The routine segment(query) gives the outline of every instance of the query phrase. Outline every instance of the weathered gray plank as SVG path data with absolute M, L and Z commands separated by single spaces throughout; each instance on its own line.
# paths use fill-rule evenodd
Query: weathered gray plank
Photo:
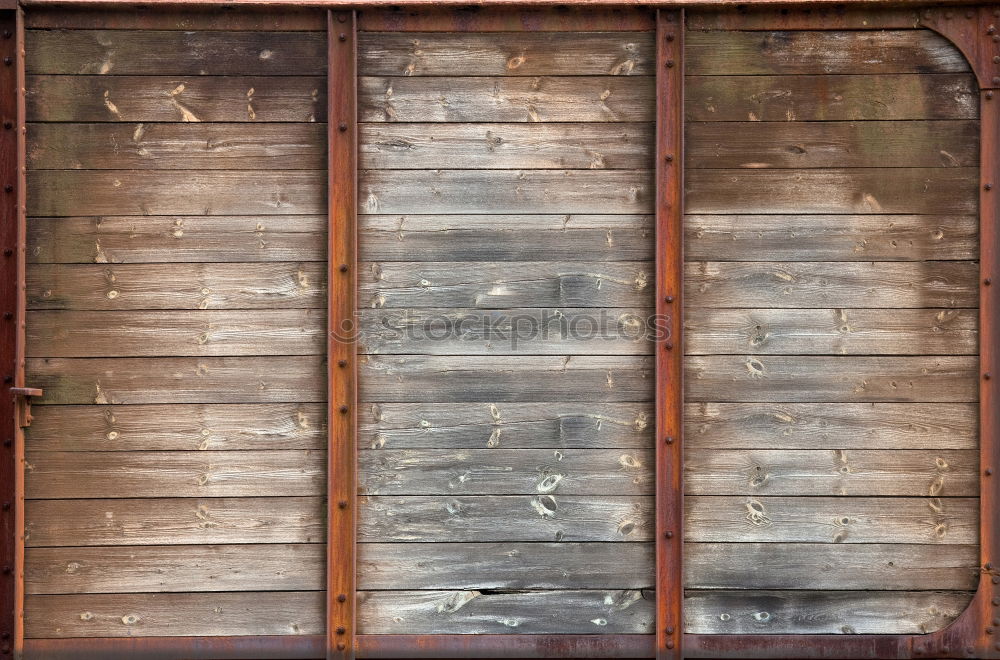
M 572 357 L 524 356 L 516 360 L 505 357 L 479 357 L 474 362 L 462 357 L 388 356 L 367 356 L 360 359 L 360 400 L 367 403 L 396 402 L 536 402 L 553 401 L 576 402 L 644 402 L 653 399 L 653 359 L 644 356 Z
M 358 537 L 360 542 L 424 543 L 445 540 L 452 543 L 495 542 L 597 542 L 601 543 L 651 541 L 654 536 L 653 520 L 654 504 L 651 497 L 534 495 L 530 496 L 494 496 L 368 496 L 360 499 Z M 409 579 L 440 579 L 427 576 Z M 465 584 L 480 584 L 473 579 Z M 421 554 L 419 549 L 410 552 Z
M 27 160 L 29 169 L 97 169 L 224 170 L 301 170 L 326 168 L 326 126 L 322 124 L 222 124 L 204 123 L 92 124 L 34 123 L 29 126 Z
M 960 403 L 978 401 L 978 358 L 961 356 L 882 357 L 826 356 L 688 356 L 685 360 L 686 396 L 688 401 L 739 402 L 945 402 Z
M 750 352 L 763 354 L 914 355 L 974 355 L 978 353 L 978 310 L 960 309 L 850 309 L 720 309 L 697 307 L 688 310 L 684 319 L 685 351 L 689 354 L 744 354 Z
M 690 403 L 684 406 L 685 444 L 688 449 L 864 449 L 975 449 L 978 445 L 978 406 L 974 404 L 913 404 L 877 403 L 873 404 L 719 403 Z
M 805 497 L 689 496 L 685 498 L 685 540 L 689 542 L 743 543 L 750 542 L 773 543 L 795 542 L 810 543 L 877 543 L 959 545 L 974 545 L 978 543 L 979 523 L 979 498 L 823 497 Z
M 37 403 L 56 404 L 237 403 L 319 402 L 326 400 L 326 375 L 325 360 L 316 356 L 263 357 L 145 358 L 34 358 L 27 361 L 29 380 L 45 390 L 45 396 L 37 399 Z
M 187 309 L 191 310 L 234 309 L 326 308 L 326 263 L 259 263 L 249 266 L 238 263 L 96 265 L 34 265 L 27 270 L 27 291 L 28 307 L 34 309 L 83 310 Z
M 881 214 L 885 213 L 948 214 L 975 214 L 978 209 L 978 168 L 953 167 L 949 168 L 915 168 L 801 169 L 795 170 L 745 169 L 689 170 L 685 177 L 685 209 L 692 213 L 804 214 L 815 213 Z M 411 192 L 419 194 L 419 188 Z
M 654 264 L 650 262 L 543 262 L 367 262 L 359 264 L 359 297 L 361 306 L 376 308 L 468 307 L 480 309 L 503 309 L 521 307 L 650 307 L 654 302 Z
M 615 75 L 652 75 L 655 70 L 655 52 L 654 35 L 647 32 L 591 32 L 584 34 L 569 32 L 499 32 L 483 33 L 469 32 L 447 33 L 437 32 L 375 33 L 361 32 L 358 41 L 358 66 L 363 75 L 436 76 L 484 76 Z
M 322 77 L 273 76 L 237 77 L 205 76 L 171 77 L 166 76 L 32 75 L 27 78 L 27 116 L 38 122 L 322 122 L 326 116 L 326 80 Z
M 359 139 L 360 167 L 367 169 L 435 169 L 444 167 L 458 169 L 649 169 L 653 167 L 653 124 L 606 123 L 422 124 L 390 123 L 361 124 Z
M 27 354 L 31 357 L 106 357 L 192 356 L 287 355 L 326 355 L 326 310 L 259 310 L 222 311 L 208 310 L 186 311 L 31 311 L 27 317 Z
M 359 189 L 359 212 L 372 214 L 403 213 L 445 214 L 452 213 L 506 214 L 531 213 L 563 213 L 623 214 L 648 213 L 652 211 L 654 189 L 653 172 L 646 170 L 587 170 L 368 170 L 360 172 Z
M 63 546 L 93 546 L 276 543 L 325 543 L 326 505 L 323 497 L 241 498 L 190 499 L 38 500 L 27 501 L 25 507 L 26 545 L 30 547 Z
M 360 634 L 412 634 L 416 631 L 425 634 L 649 634 L 654 631 L 655 609 L 652 594 L 638 590 L 608 591 L 603 590 L 483 592 L 471 591 L 368 591 L 359 593 L 358 630 Z
M 274 451 L 79 452 L 28 451 L 25 458 L 25 497 L 32 499 L 171 497 L 254 497 L 323 495 L 326 488 L 327 460 L 325 451 L 278 450 Z
M 360 451 L 358 461 L 360 470 L 359 487 L 367 495 L 621 495 L 646 495 L 652 493 L 654 458 L 650 449 L 613 450 L 599 449 L 581 449 L 537 450 L 533 449 L 409 450 L 386 450 Z M 553 509 L 559 505 L 554 498 L 536 498 L 535 515 L 545 515 L 537 509 Z
M 746 590 L 792 589 L 797 590 L 925 590 L 942 589 L 973 590 L 977 587 L 980 569 L 978 548 L 975 544 L 946 546 L 890 544 L 814 544 L 734 543 L 687 543 L 684 547 L 685 589 L 731 589 L 737 586 Z
M 809 75 L 774 76 L 688 76 L 685 80 L 685 113 L 688 121 L 804 121 L 963 119 L 976 119 L 979 112 L 977 84 L 972 74 L 941 74 L 905 75 L 845 75 L 831 76 Z
M 362 76 L 358 80 L 359 120 L 365 122 L 619 122 L 652 121 L 655 114 L 654 78 L 649 76 L 557 76 L 535 77 L 383 77 Z
M 716 308 L 976 308 L 979 303 L 979 264 L 973 261 L 941 262 L 928 261 L 909 263 L 864 262 L 687 262 L 684 268 L 685 292 L 689 306 Z
M 257 544 L 223 545 L 34 548 L 27 550 L 25 564 L 25 590 L 29 594 L 128 593 L 137 592 L 312 591 L 324 589 L 326 550 L 324 545 L 318 544 Z
M 979 167 L 979 123 L 974 121 L 862 121 L 858 122 L 753 122 L 727 123 L 691 122 L 686 125 L 686 166 L 691 169 L 706 168 L 746 168 L 895 167 Z
M 977 259 L 979 254 L 978 217 L 974 215 L 937 217 L 916 215 L 688 215 L 684 219 L 685 255 L 688 260 L 742 261 L 766 258 L 770 261 L 905 261 Z

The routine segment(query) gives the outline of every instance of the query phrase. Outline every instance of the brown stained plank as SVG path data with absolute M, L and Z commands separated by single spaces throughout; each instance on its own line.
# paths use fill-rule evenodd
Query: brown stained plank
M 223 311 L 207 310 L 185 311 L 33 311 L 28 314 L 27 355 L 34 357 L 122 357 L 278 355 L 324 355 L 326 351 L 326 310 L 260 310 Z
M 929 30 L 798 30 L 757 32 L 712 30 L 708 31 L 692 31 L 686 41 L 687 75 L 784 75 L 795 74 L 818 75 L 917 73 L 954 73 L 970 71 L 969 64 L 958 50 L 943 37 Z
M 360 446 L 364 448 L 384 449 L 549 448 L 630 448 L 649 447 L 653 441 L 652 408 L 649 404 L 623 404 L 569 403 L 553 402 L 496 405 L 488 403 L 428 404 L 386 403 L 365 405 L 359 412 Z
M 307 591 L 322 590 L 325 567 L 325 547 L 318 544 L 272 544 L 102 547 L 33 548 L 28 551 L 25 580 L 27 594 L 131 593 L 136 592 Z
M 72 500 L 34 500 L 26 503 L 26 545 L 30 547 L 75 546 L 100 546 L 271 543 L 325 543 L 325 498 L 306 497 L 241 498 Z
M 852 214 L 912 213 L 925 215 L 974 214 L 978 210 L 977 190 L 978 168 L 956 168 L 921 168 L 805 169 L 801 170 L 747 169 L 692 170 L 686 173 L 686 209 L 688 213 L 809 214 L 845 213 Z
M 321 31 L 326 29 L 326 11 L 285 5 L 280 12 L 252 7 L 242 7 L 237 11 L 220 11 L 215 7 L 187 5 L 183 11 L 167 10 L 149 11 L 148 7 L 91 8 L 83 7 L 33 7 L 25 16 L 25 27 L 39 29 L 105 29 L 128 30 L 184 30 L 289 31 Z
M 294 450 L 325 449 L 327 436 L 325 404 L 193 405 L 189 404 L 125 406 L 40 406 L 34 408 L 32 425 L 26 431 L 28 446 L 34 451 L 84 452 L 230 450 Z
M 524 356 L 516 360 L 505 357 L 482 357 L 472 362 L 462 357 L 386 356 L 365 356 L 359 365 L 361 390 L 360 400 L 365 403 L 398 402 L 524 402 L 562 401 L 571 402 L 644 402 L 652 399 L 653 360 L 643 356 L 576 357 Z
M 974 215 L 937 217 L 914 215 L 686 215 L 685 220 L 685 255 L 688 260 L 747 261 L 765 258 L 770 261 L 905 261 L 978 259 L 978 218 Z
M 755 122 L 691 122 L 686 125 L 686 166 L 690 169 L 713 168 L 761 168 L 890 167 L 978 167 L 979 126 L 977 121 L 876 121 L 854 122 Z
M 404 215 L 365 215 L 359 217 L 361 259 L 386 261 L 651 261 L 653 257 L 652 237 L 653 217 L 645 215 Z
M 654 561 L 652 545 L 648 543 L 604 544 L 582 543 L 430 543 L 426 544 L 372 543 L 359 545 L 359 590 L 407 589 L 462 589 L 473 583 L 479 589 L 542 589 L 549 590 L 572 589 L 641 589 L 650 587 Z
M 34 309 L 77 310 L 186 309 L 190 310 L 235 309 L 323 308 L 325 299 L 326 268 L 323 263 L 274 263 L 254 265 L 202 263 L 198 264 L 52 265 L 36 265 L 29 268 L 27 283 L 28 307 Z
M 254 497 L 324 495 L 326 485 L 326 451 L 277 451 L 111 452 L 82 452 L 28 451 L 25 458 L 26 482 L 26 497 L 34 499 L 130 498 L 143 497 Z
M 384 5 L 361 12 L 359 16 L 359 30 L 374 32 L 540 32 L 647 31 L 654 29 L 655 12 L 645 7 L 602 6 L 598 5 L 579 6 L 565 5 L 554 11 L 544 6 L 519 6 L 515 12 L 508 7 L 483 5 L 475 6 L 442 6 L 432 3 L 417 8 Z
M 307 124 L 150 123 L 96 124 L 35 123 L 29 126 L 28 167 L 33 170 L 60 169 L 228 170 L 295 170 L 326 169 L 326 127 L 322 124 Z
M 309 72 L 323 73 L 326 69 L 326 34 L 319 32 L 220 31 L 200 30 L 195 31 L 123 30 L 64 30 L 29 30 L 26 34 L 26 61 L 28 74 L 172 75 L 294 75 Z
M 422 32 L 383 33 L 362 33 L 359 37 L 359 69 L 366 76 L 541 76 L 564 75 L 650 75 L 654 72 L 654 36 L 647 32 L 589 32 L 585 35 L 569 32 L 532 32 L 446 33 Z
M 36 595 L 26 599 L 25 614 L 26 637 L 39 638 L 94 637 L 173 636 L 181 629 L 194 636 L 288 635 L 321 634 L 324 629 L 323 593 L 319 591 L 255 593 L 179 594 Z
M 560 543 L 581 542 L 579 549 L 592 548 L 595 553 L 620 542 L 628 546 L 653 540 L 653 498 L 646 496 L 605 496 L 601 497 L 550 495 L 512 496 L 376 496 L 361 498 L 358 533 L 360 543 L 421 543 L 419 547 L 404 544 L 405 553 L 413 558 L 425 557 L 424 543 L 440 541 L 455 543 L 504 542 L 555 542 Z M 478 580 L 464 574 L 465 583 L 443 583 L 447 578 L 436 569 L 400 570 L 395 572 L 401 588 L 458 588 L 472 584 L 483 587 Z M 644 583 L 617 586 L 649 586 L 651 571 L 643 576 Z M 494 571 L 483 568 L 478 579 L 488 579 Z M 383 553 L 371 550 L 369 562 L 374 563 Z M 583 565 L 563 566 L 562 570 L 587 570 Z M 368 572 L 363 567 L 360 575 L 363 580 Z M 584 581 L 571 586 L 588 586 Z M 392 588 L 369 586 L 361 588 Z M 509 558 L 517 562 L 516 554 Z M 407 561 L 402 555 L 397 561 Z
M 977 498 L 943 498 L 785 497 L 756 497 L 686 496 L 685 501 L 685 540 L 689 542 L 740 543 L 758 542 L 771 544 L 789 542 L 842 544 L 847 543 L 868 544 L 873 543 L 966 545 L 979 543 L 979 503 Z
M 156 263 L 325 261 L 326 255 L 326 216 L 103 216 L 98 217 L 30 218 L 28 225 L 28 263 Z M 257 273 L 261 267 L 253 266 L 252 270 Z
M 259 171 L 175 171 L 135 170 L 113 171 L 40 170 L 30 174 L 28 212 L 33 215 L 56 216 L 101 215 L 238 215 L 242 214 L 271 215 L 297 215 L 322 213 L 326 211 L 326 195 L 325 174 L 322 170 L 265 172 Z
M 321 402 L 326 399 L 326 375 L 323 360 L 313 356 L 283 356 L 279 357 L 131 358 L 30 358 L 26 368 L 32 382 L 45 390 L 44 400 L 38 398 L 37 403 L 61 404 L 237 403 Z
M 693 403 L 685 406 L 686 446 L 690 450 L 733 449 L 924 449 L 938 450 L 978 448 L 977 404 L 828 404 Z
M 362 125 L 360 137 L 360 167 L 368 169 L 434 169 L 438 168 L 497 169 L 626 169 L 649 168 L 652 158 L 652 126 L 648 124 L 620 123 L 472 124 L 432 124 L 372 123 Z
M 376 450 L 360 452 L 358 459 L 360 468 L 359 487 L 367 495 L 550 495 L 649 495 L 653 489 L 652 452 L 642 449 L 620 450 L 586 449 L 534 450 L 530 449 L 450 450 Z M 538 502 L 539 508 L 550 509 L 557 506 L 555 499 L 542 497 Z
M 736 584 L 747 590 L 791 589 L 796 590 L 930 590 L 937 589 L 974 590 L 978 584 L 979 566 L 978 547 L 974 545 L 933 546 L 929 545 L 868 544 L 686 543 L 685 548 L 685 588 L 690 589 L 731 589 Z
M 976 83 L 972 74 L 929 74 L 923 75 L 759 76 L 690 76 L 686 78 L 686 116 L 688 121 L 777 121 L 971 119 L 978 117 L 978 96 Z
M 893 7 L 882 5 L 813 3 L 795 6 L 778 3 L 763 2 L 746 6 L 736 12 L 727 6 L 695 8 L 686 12 L 686 26 L 689 31 L 724 30 L 773 31 L 777 29 L 786 30 L 868 30 L 913 29 L 920 27 L 920 14 L 914 9 L 903 6 Z
M 359 78 L 359 119 L 365 122 L 620 122 L 651 121 L 654 117 L 654 78 L 647 76 L 562 76 L 540 77 L 392 77 L 363 76 Z
M 978 310 L 954 309 L 891 310 L 879 309 L 717 309 L 698 307 L 688 309 L 685 320 L 685 350 L 687 354 L 744 354 L 749 353 L 773 355 L 805 354 L 856 355 L 976 355 L 978 351 Z
M 694 305 L 709 308 L 743 308 L 749 305 L 758 308 L 974 308 L 978 306 L 978 263 L 971 261 L 951 262 L 879 263 L 808 262 L 792 263 L 758 262 L 688 262 L 685 266 L 685 291 Z
M 273 76 L 267 77 L 187 76 L 111 76 L 89 75 L 69 76 L 35 75 L 28 78 L 27 101 L 28 115 L 33 121 L 60 122 L 174 122 L 189 121 L 212 122 L 323 122 L 326 114 L 326 94 L 324 78 L 318 77 Z
M 556 591 L 497 593 L 473 591 L 368 591 L 359 593 L 359 634 L 407 634 L 419 629 L 424 634 L 600 634 L 633 633 L 647 634 L 653 631 L 655 616 L 653 600 L 650 593 L 637 590 L 581 590 L 577 591 Z
M 719 402 L 941 402 L 954 403 L 975 402 L 978 397 L 978 359 L 972 356 L 870 357 L 838 356 L 688 356 L 685 361 L 686 401 L 695 403 L 704 401 Z

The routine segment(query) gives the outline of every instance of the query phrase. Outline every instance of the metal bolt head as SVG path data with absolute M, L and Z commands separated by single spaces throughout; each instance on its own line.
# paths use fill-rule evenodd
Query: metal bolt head
M 12 567 L 6 564 L 3 568 L 3 573 L 7 575 L 11 574 L 12 572 Z
M 674 158 L 672 154 L 667 154 L 665 157 L 665 161 L 669 163 L 669 162 L 673 162 Z
M 338 363 L 338 367 L 343 368 L 347 366 L 347 361 L 345 360 L 339 360 Z
M 7 193 L 13 192 L 14 188 L 15 187 L 11 184 L 6 184 L 4 187 L 5 192 L 9 192 Z
M 670 445 L 674 443 L 674 438 L 671 436 L 667 436 L 665 439 L 665 444 Z
M 989 476 L 993 474 L 993 472 L 992 468 L 986 468 L 984 472 L 987 476 Z
M 9 120 L 3 122 L 3 124 L 5 129 L 12 129 L 13 127 L 13 122 Z
M 346 22 L 347 20 L 347 15 L 345 14 L 339 14 L 338 17 L 338 21 L 342 23 Z
M 4 64 L 8 66 L 12 65 L 13 63 L 13 58 L 9 57 L 4 57 Z
M 673 68 L 675 64 L 676 63 L 672 60 L 667 60 L 665 64 L 666 67 L 669 68 Z
M 988 91 L 985 93 L 985 97 L 987 100 L 991 100 L 993 97 L 993 93 L 992 91 Z
M 669 626 L 665 629 L 665 633 L 669 635 L 673 635 L 675 631 L 675 629 L 673 626 Z
M 987 372 L 983 374 L 984 381 L 985 380 L 990 380 L 991 378 L 991 373 L 989 372 Z
M 344 594 L 339 594 L 337 597 L 337 601 L 342 603 L 346 601 L 347 599 L 346 595 Z
M 339 272 L 344 273 L 348 272 L 349 268 L 347 264 L 341 264 L 339 267 Z
M 5 319 L 9 320 L 13 318 L 13 313 L 9 312 L 5 312 L 3 316 L 4 316 Z
M 991 25 L 987 27 L 986 33 L 990 35 L 995 34 L 996 30 L 995 26 Z
M 343 651 L 346 649 L 346 645 L 342 642 L 336 644 L 336 646 L 338 651 Z
M 342 132 L 346 132 L 347 128 L 347 124 L 343 122 L 342 121 L 339 125 L 339 130 Z
M 668 42 L 673 42 L 675 38 L 676 37 L 672 34 L 669 34 L 665 35 L 665 40 Z
M 669 649 L 673 649 L 674 647 L 674 643 L 672 640 L 668 640 L 666 643 L 666 647 Z
M 672 342 L 666 342 L 664 346 L 667 351 L 668 349 L 668 351 L 673 349 L 673 345 Z
M 669 539 L 673 538 L 674 534 L 672 531 L 666 531 L 664 534 L 665 538 Z
M 674 301 L 674 297 L 670 295 L 669 295 L 664 298 L 665 302 L 670 303 L 671 303 Z
M 349 410 L 348 406 L 344 405 L 340 406 L 339 411 L 342 414 L 346 414 Z
M 346 628 L 342 626 L 336 628 L 336 634 L 340 635 L 344 635 L 346 632 Z
M 10 256 L 13 254 L 13 250 L 11 249 L 5 249 L 4 251 L 4 255 L 6 256 Z
M 348 501 L 342 500 L 338 502 L 338 508 L 342 509 L 346 509 L 348 505 Z
M 993 187 L 991 183 L 987 183 L 983 185 L 984 190 L 988 191 L 992 190 Z
M 346 34 L 342 33 L 340 33 L 338 39 L 339 37 L 339 41 L 344 42 L 346 41 Z
M 13 35 L 12 31 L 8 30 L 4 30 L 3 33 L 3 37 L 7 39 L 11 38 Z

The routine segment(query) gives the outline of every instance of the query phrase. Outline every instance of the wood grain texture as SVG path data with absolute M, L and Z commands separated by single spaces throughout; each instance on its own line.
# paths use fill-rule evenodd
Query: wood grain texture
M 136 7 L 103 8 L 99 10 L 85 7 L 61 7 L 57 9 L 37 6 L 25 15 L 25 26 L 30 29 L 66 29 L 165 30 L 266 31 L 323 31 L 326 27 L 326 11 L 321 9 L 285 6 L 280 13 L 265 8 L 241 7 L 239 11 L 228 11 L 222 12 L 210 7 L 187 6 L 183 11 L 170 10 L 149 11 Z
M 647 7 L 588 5 L 565 5 L 556 12 L 543 5 L 518 4 L 517 11 L 511 11 L 509 7 L 484 5 L 476 6 L 448 6 L 433 3 L 422 6 L 417 12 L 414 8 L 381 4 L 359 15 L 359 29 L 364 32 L 489 32 L 517 32 L 530 34 L 534 32 L 589 32 L 594 30 L 631 32 L 652 30 L 655 26 L 655 11 Z

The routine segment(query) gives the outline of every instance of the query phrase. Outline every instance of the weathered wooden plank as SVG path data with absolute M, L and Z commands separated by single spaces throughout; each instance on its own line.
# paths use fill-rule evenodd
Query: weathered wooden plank
M 368 170 L 360 174 L 360 213 L 425 213 L 432 214 L 455 213 L 564 213 L 649 213 L 652 209 L 652 200 L 654 189 L 653 172 L 646 170 L 589 170 L 418 170 L 414 171 Z
M 848 309 L 718 309 L 699 307 L 688 309 L 685 320 L 685 351 L 689 354 L 818 354 L 859 355 L 973 355 L 978 353 L 978 312 L 973 309 L 924 309 L 918 310 Z
M 359 545 L 359 590 L 418 589 L 463 589 L 474 583 L 477 589 L 642 589 L 651 587 L 654 568 L 653 544 L 648 543 L 428 543 L 419 545 L 392 543 L 369 543 Z
M 619 307 L 646 308 L 653 304 L 653 264 L 649 262 L 599 262 L 595 263 L 542 261 L 537 262 L 372 262 L 360 264 L 359 300 L 362 306 L 374 308 L 416 308 L 469 307 L 478 309 L 559 307 L 563 306 L 588 308 Z
M 916 263 L 844 262 L 688 262 L 685 266 L 685 292 L 690 307 L 743 308 L 750 306 L 760 308 L 976 308 L 979 302 L 978 281 L 979 266 L 975 261 L 938 262 L 929 261 Z
M 550 402 L 496 405 L 488 403 L 432 404 L 383 403 L 365 405 L 359 412 L 360 446 L 375 449 L 386 449 L 551 448 L 626 448 L 649 447 L 653 441 L 652 407 L 648 404 Z
M 436 32 L 364 33 L 359 34 L 358 67 L 365 75 L 408 76 L 540 76 L 563 75 L 652 75 L 655 67 L 654 35 L 649 32 L 587 32 L 584 39 L 578 32 L 536 32 L 444 33 Z
M 690 76 L 686 78 L 685 109 L 687 121 L 807 121 L 960 119 L 974 119 L 978 117 L 978 93 L 975 78 L 970 74 L 943 74 L 905 75 L 774 76 Z
M 326 404 L 154 405 L 125 406 L 41 406 L 33 408 L 33 422 L 26 430 L 26 444 L 33 451 L 163 451 L 224 450 L 295 450 L 324 449 L 327 443 Z
M 461 169 L 649 169 L 652 164 L 652 125 L 631 123 L 451 124 L 370 123 L 361 125 L 359 140 L 360 167 L 368 169 L 435 169 L 443 167 Z
M 33 121 L 50 122 L 322 122 L 326 115 L 326 85 L 323 77 L 280 76 L 258 77 L 191 76 L 185 77 L 153 76 L 82 76 L 34 75 L 28 77 L 26 97 L 28 115 Z
M 32 357 L 120 357 L 187 356 L 290 355 L 326 355 L 326 310 L 273 310 L 259 309 L 251 312 L 203 310 L 190 311 L 31 311 L 27 317 L 27 354 Z
M 46 216 L 113 215 L 171 215 L 175 214 L 218 215 L 256 214 L 261 215 L 296 215 L 326 212 L 326 173 L 322 171 L 166 171 L 144 170 L 106 171 L 64 170 L 36 170 L 29 177 L 29 214 Z
M 929 30 L 836 30 L 820 31 L 798 30 L 757 32 L 743 31 L 693 31 L 685 38 L 686 73 L 690 75 L 773 75 L 805 74 L 818 75 L 916 73 L 953 73 L 970 71 L 969 64 L 955 46 L 941 36 Z
M 26 68 L 28 74 L 175 75 L 289 75 L 325 71 L 327 35 L 322 32 L 127 30 L 27 30 L 26 35 Z
M 653 361 L 646 356 L 578 357 L 524 356 L 517 360 L 488 356 L 471 361 L 461 357 L 432 356 L 367 356 L 360 359 L 360 401 L 369 402 L 483 402 L 487 403 L 560 401 L 569 402 L 646 402 L 653 398 Z
M 298 31 L 326 31 L 326 10 L 285 5 L 280 12 L 265 8 L 240 7 L 238 11 L 221 11 L 213 7 L 189 5 L 181 11 L 162 10 L 152 11 L 142 7 L 128 8 L 88 8 L 79 6 L 73 7 L 34 7 L 25 15 L 25 24 L 27 28 L 55 29 L 175 30 Z
M 180 451 L 80 452 L 28 451 L 25 460 L 26 498 L 45 499 L 168 497 L 255 497 L 324 495 L 326 479 L 326 452 L 306 450 L 249 451 Z
M 358 18 L 359 30 L 367 32 L 449 32 L 453 33 L 500 32 L 571 32 L 618 31 L 629 32 L 655 30 L 655 11 L 651 7 L 590 5 L 561 6 L 557 12 L 546 6 L 520 6 L 513 12 L 510 7 L 481 5 L 477 6 L 463 6 L 425 5 L 415 12 L 414 7 L 382 5 L 375 9 L 361 12 Z
M 760 259 L 764 254 L 769 261 L 906 261 L 978 259 L 978 217 L 974 215 L 936 217 L 920 215 L 686 215 L 685 220 L 685 257 L 690 260 L 740 261 Z
M 324 594 L 320 591 L 297 592 L 162 594 L 136 594 L 36 595 L 25 599 L 25 637 L 36 638 L 175 636 L 179 629 L 196 636 L 277 635 L 323 634 L 325 629 Z
M 688 30 L 738 30 L 757 31 L 827 29 L 833 30 L 916 29 L 920 27 L 921 17 L 917 7 L 855 4 L 845 5 L 818 3 L 792 6 L 781 3 L 765 3 L 749 5 L 738 12 L 727 6 L 705 7 L 689 7 L 686 11 L 686 26 Z
M 596 590 L 521 592 L 469 591 L 368 591 L 359 593 L 359 634 L 411 634 L 417 631 L 423 634 L 606 634 L 652 634 L 655 620 L 654 603 L 651 593 L 638 590 L 610 591 Z
M 442 77 L 426 78 L 361 76 L 358 81 L 359 120 L 365 122 L 621 122 L 652 121 L 655 113 L 654 77 L 648 76 Z
M 977 121 L 873 121 L 851 122 L 735 122 L 691 122 L 686 125 L 686 167 L 690 169 L 711 168 L 766 168 L 887 167 L 977 167 L 979 163 L 979 126 Z
M 645 542 L 654 539 L 652 497 L 603 496 L 599 498 L 542 494 L 530 496 L 368 496 L 360 499 L 358 537 L 360 542 L 427 543 L 445 539 L 451 543 L 496 542 L 600 542 L 601 546 L 616 542 Z M 409 571 L 400 574 L 401 579 L 416 580 L 443 579 L 429 575 L 436 572 L 428 570 L 423 575 L 403 578 Z M 466 575 L 458 587 L 479 583 Z M 438 588 L 398 583 L 398 588 Z M 418 548 L 407 552 L 419 555 L 424 551 Z M 644 579 L 651 584 L 651 570 Z M 370 586 L 365 588 L 392 588 Z M 488 569 L 483 574 L 493 574 Z
M 773 543 L 793 542 L 810 543 L 871 543 L 973 545 L 978 544 L 979 502 L 977 498 L 752 497 L 688 496 L 685 500 L 685 540 L 691 542 L 744 543 L 750 542 Z
M 690 402 L 836 402 L 851 403 L 874 402 L 975 402 L 978 398 L 978 358 L 969 356 L 872 357 L 836 356 L 748 356 L 688 356 L 685 360 L 686 400 Z
M 34 123 L 29 126 L 28 167 L 33 170 L 48 169 L 261 170 L 326 169 L 326 126 L 322 124 L 216 124 L 210 123 L 92 124 Z
M 977 545 L 956 545 L 948 546 L 889 544 L 814 544 L 734 543 L 687 543 L 684 548 L 686 589 L 733 589 L 736 585 L 745 590 L 791 589 L 796 590 L 916 590 L 951 589 L 972 591 L 977 587 L 980 569 Z
M 607 495 L 647 495 L 653 492 L 653 456 L 650 450 L 558 449 L 423 450 L 372 450 L 360 452 L 358 459 L 360 470 L 359 487 L 367 495 Z M 537 498 L 538 507 L 545 509 L 558 506 L 555 498 Z
M 873 447 L 884 449 L 974 449 L 978 447 L 978 406 L 974 404 L 831 404 L 691 403 L 685 406 L 685 443 L 688 449 L 869 449 Z
M 194 310 L 223 309 L 325 308 L 326 268 L 324 263 L 271 263 L 248 266 L 240 263 L 158 264 L 94 265 L 33 265 L 27 272 L 27 296 L 29 308 L 71 310 L 185 309 Z
M 685 176 L 686 208 L 690 213 L 807 214 L 847 213 L 852 214 L 912 213 L 930 215 L 953 214 L 975 214 L 978 209 L 978 168 L 953 167 L 949 168 L 917 168 L 803 169 L 797 170 L 747 169 L 689 170 Z
M 34 500 L 26 502 L 26 545 L 32 547 L 63 546 L 90 546 L 279 543 L 323 543 L 325 539 L 326 503 L 322 497 L 275 497 L 269 498 L 65 500 Z
M 325 549 L 321 543 L 311 544 L 257 544 L 221 545 L 32 548 L 27 552 L 25 582 L 27 594 L 131 593 L 136 592 L 311 591 L 324 589 Z
M 688 449 L 685 455 L 685 491 L 693 495 L 905 496 L 970 497 L 979 495 L 979 456 L 977 450 L 929 450 L 925 451 L 872 449 L 848 450 L 841 449 L 805 450 Z
M 653 217 L 645 215 L 570 215 L 415 215 L 364 215 L 359 217 L 359 247 L 361 259 L 416 261 L 653 261 Z
M 29 263 L 122 263 L 239 262 L 326 261 L 326 216 L 103 216 L 99 217 L 31 218 L 28 223 L 28 244 L 27 259 Z
M 313 356 L 260 357 L 144 358 L 29 358 L 26 368 L 32 382 L 45 390 L 44 402 L 40 397 L 36 403 L 56 404 L 237 403 L 321 402 L 326 399 L 326 371 L 323 359 Z

